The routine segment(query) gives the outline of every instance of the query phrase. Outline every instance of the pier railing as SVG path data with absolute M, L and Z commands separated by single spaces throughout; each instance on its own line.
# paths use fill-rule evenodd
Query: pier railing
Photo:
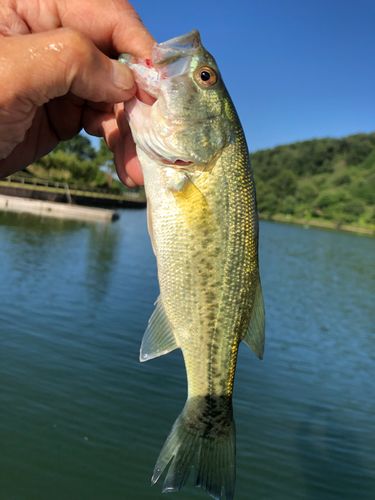
M 15 174 L 8 177 L 0 181 L 0 186 L 11 186 L 15 188 L 32 189 L 47 191 L 52 191 L 66 194 L 68 198 L 73 195 L 78 196 L 84 196 L 94 198 L 107 198 L 119 200 L 124 200 L 144 202 L 145 198 L 144 191 L 139 189 L 120 191 L 116 191 L 108 189 L 85 185 L 80 185 L 70 184 L 37 178 L 31 178 L 25 177 Z

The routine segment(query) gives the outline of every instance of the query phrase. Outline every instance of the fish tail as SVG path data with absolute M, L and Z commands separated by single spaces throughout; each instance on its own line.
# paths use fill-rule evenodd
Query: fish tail
M 227 500 L 232 500 L 234 495 L 235 477 L 235 425 L 232 415 L 231 400 L 229 408 L 227 401 L 222 407 L 218 401 L 212 406 L 213 399 L 211 396 L 211 404 L 207 406 L 207 398 L 197 404 L 189 400 L 174 424 L 155 465 L 151 485 L 155 484 L 172 459 L 163 487 L 163 492 L 170 492 L 177 491 L 183 487 L 189 477 L 192 466 L 195 471 L 195 486 L 204 488 L 213 498 L 219 500 L 223 497 Z

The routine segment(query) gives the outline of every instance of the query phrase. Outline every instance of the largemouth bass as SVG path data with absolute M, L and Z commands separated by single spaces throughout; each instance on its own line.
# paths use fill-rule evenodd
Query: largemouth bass
M 120 60 L 132 69 L 138 85 L 157 100 L 151 107 L 134 98 L 125 106 L 144 176 L 148 210 L 148 227 L 157 261 L 160 294 L 142 341 L 140 360 L 145 361 L 181 347 L 187 371 L 188 395 L 184 409 L 176 421 L 157 460 L 152 479 L 153 485 L 171 462 L 163 487 L 163 492 L 178 491 L 186 482 L 193 467 L 195 472 L 195 485 L 206 489 L 213 498 L 231 500 L 234 496 L 235 474 L 235 427 L 232 412 L 232 393 L 239 342 L 244 341 L 261 360 L 264 349 L 264 307 L 258 267 L 258 220 L 255 189 L 245 137 L 238 117 L 214 59 L 202 46 L 199 31 L 195 31 L 154 46 L 151 60 L 144 60 L 127 55 L 120 56 Z

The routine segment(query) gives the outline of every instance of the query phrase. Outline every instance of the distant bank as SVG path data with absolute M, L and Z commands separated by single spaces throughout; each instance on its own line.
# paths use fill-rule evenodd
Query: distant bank
M 277 218 L 298 223 L 328 227 L 332 227 L 371 234 L 375 227 L 375 132 L 370 134 L 357 134 L 339 139 L 330 138 L 316 139 L 276 147 L 272 149 L 255 152 L 250 155 L 254 174 L 259 212 Z
M 358 227 L 342 224 L 336 224 L 331 222 L 320 220 L 295 218 L 291 216 L 278 214 L 273 215 L 259 214 L 260 219 L 293 224 L 302 225 L 308 227 L 310 226 L 331 229 L 335 229 L 363 234 L 371 235 L 375 235 L 375 230 L 368 228 Z

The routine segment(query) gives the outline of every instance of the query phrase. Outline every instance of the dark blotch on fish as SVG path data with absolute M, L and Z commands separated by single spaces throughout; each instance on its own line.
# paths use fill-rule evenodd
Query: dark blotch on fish
M 191 398 L 185 408 L 185 416 L 189 427 L 196 432 L 203 438 L 212 439 L 222 434 L 226 434 L 233 419 L 233 414 L 231 397 L 226 395 L 208 395 Z

